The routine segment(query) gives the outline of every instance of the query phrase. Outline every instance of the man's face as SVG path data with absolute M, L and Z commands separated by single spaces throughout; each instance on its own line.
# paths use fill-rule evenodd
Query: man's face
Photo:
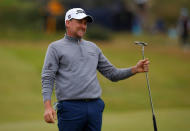
M 85 19 L 78 20 L 76 19 L 71 19 L 70 21 L 66 21 L 67 33 L 68 35 L 74 37 L 78 38 L 82 38 L 86 32 L 87 26 L 87 20 Z

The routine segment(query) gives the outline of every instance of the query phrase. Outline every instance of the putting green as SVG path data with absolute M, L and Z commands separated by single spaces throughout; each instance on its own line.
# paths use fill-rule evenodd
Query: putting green
M 111 113 L 109 113 L 105 112 L 103 118 L 103 127 L 102 131 L 140 131 L 138 130 L 145 131 L 153 131 L 153 127 L 152 123 L 151 112 L 149 111 L 137 111 L 139 112 L 115 113 L 117 112 Z M 190 128 L 189 122 L 190 120 L 190 109 L 164 109 L 156 111 L 156 116 L 157 120 L 158 130 L 163 131 L 177 131 L 181 130 L 184 131 L 188 131 Z M 26 121 L 22 122 L 8 123 L 0 124 L 0 131 L 35 131 L 33 130 L 40 131 L 54 131 L 58 130 L 56 124 L 47 124 L 42 120 L 39 120 L 35 121 Z

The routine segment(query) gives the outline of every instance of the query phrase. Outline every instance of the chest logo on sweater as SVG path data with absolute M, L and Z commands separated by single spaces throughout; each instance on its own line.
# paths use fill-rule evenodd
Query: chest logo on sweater
M 88 54 L 92 56 L 96 56 L 96 53 L 94 52 L 88 52 Z

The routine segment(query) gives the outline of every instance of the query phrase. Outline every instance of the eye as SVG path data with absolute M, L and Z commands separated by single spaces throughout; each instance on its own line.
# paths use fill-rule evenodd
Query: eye
M 82 24 L 82 20 L 78 20 L 78 23 Z

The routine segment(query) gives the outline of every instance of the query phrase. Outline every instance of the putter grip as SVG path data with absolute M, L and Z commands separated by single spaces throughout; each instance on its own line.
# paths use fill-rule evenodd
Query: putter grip
M 154 131 L 157 131 L 157 127 L 155 115 L 153 113 L 153 119 Z

